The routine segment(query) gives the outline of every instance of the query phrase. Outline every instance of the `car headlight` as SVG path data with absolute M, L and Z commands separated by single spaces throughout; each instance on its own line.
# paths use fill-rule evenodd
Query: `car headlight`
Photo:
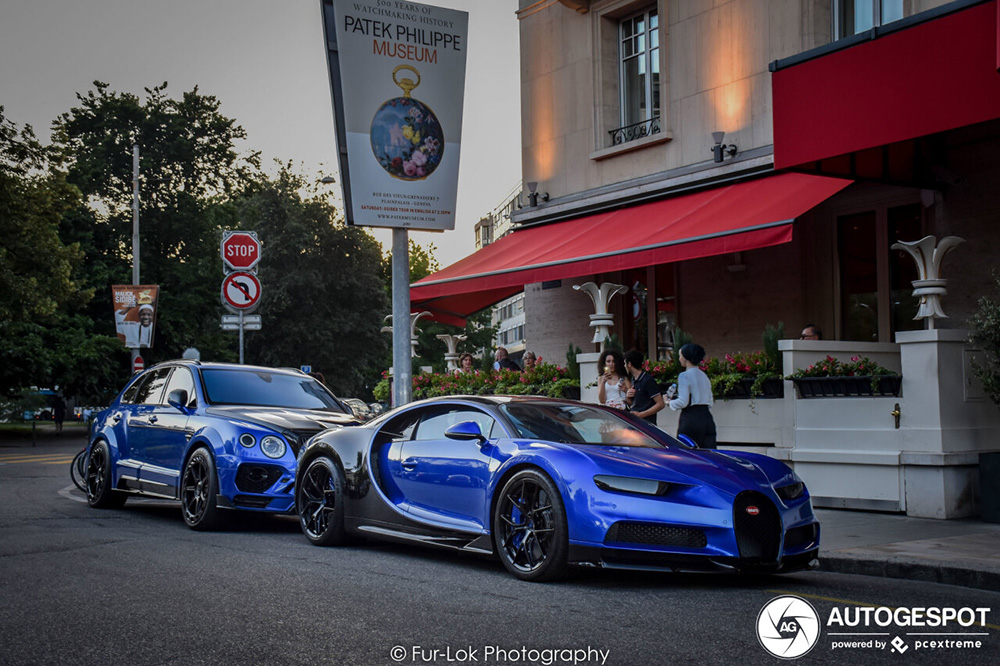
M 286 445 L 283 439 L 278 437 L 269 435 L 264 437 L 260 443 L 261 451 L 267 456 L 271 458 L 279 458 L 283 456 L 286 450 Z
M 784 500 L 793 500 L 801 496 L 805 490 L 805 486 L 803 482 L 799 481 L 791 484 L 780 487 L 775 489 L 776 493 Z
M 670 486 L 668 483 L 646 479 L 607 475 L 598 475 L 593 478 L 595 483 L 601 490 L 648 495 L 665 495 Z

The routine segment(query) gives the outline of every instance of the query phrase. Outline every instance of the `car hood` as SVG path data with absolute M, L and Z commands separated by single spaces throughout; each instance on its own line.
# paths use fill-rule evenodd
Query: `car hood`
M 694 486 L 709 485 L 724 493 L 735 495 L 745 489 L 766 487 L 779 478 L 771 479 L 762 467 L 752 462 L 717 450 L 668 448 L 658 449 L 639 447 L 594 446 L 577 446 L 576 449 L 588 457 L 605 473 L 614 475 L 631 476 Z
M 317 432 L 330 428 L 342 426 L 351 426 L 359 424 L 359 420 L 352 415 L 316 410 L 269 407 L 237 406 L 213 406 L 205 410 L 208 414 L 234 420 L 242 420 L 282 431 L 292 431 L 299 434 L 310 432 Z

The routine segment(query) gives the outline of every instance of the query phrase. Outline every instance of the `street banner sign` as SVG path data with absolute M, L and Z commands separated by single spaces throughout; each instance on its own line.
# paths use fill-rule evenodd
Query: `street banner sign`
M 345 136 L 346 160 L 340 161 L 341 180 L 344 184 L 347 221 L 354 225 L 429 230 L 454 230 L 468 43 L 468 12 L 409 2 L 389 4 L 386 0 L 333 0 L 332 11 L 323 11 L 328 44 L 328 59 L 339 136 Z
M 300 368 L 301 372 L 308 374 L 312 372 L 312 370 L 311 365 L 301 365 Z
M 117 338 L 128 348 L 133 349 L 152 347 L 156 320 L 159 285 L 113 285 L 112 289 Z
M 250 271 L 254 270 L 261 257 L 261 244 L 254 231 L 225 231 L 220 246 L 221 255 L 226 269 L 233 271 Z
M 249 312 L 258 306 L 261 293 L 261 285 L 257 277 L 252 272 L 233 272 L 226 276 L 222 283 L 221 293 L 222 303 L 233 312 Z
M 144 368 L 144 359 L 140 356 L 136 356 L 133 362 L 133 373 L 141 372 Z

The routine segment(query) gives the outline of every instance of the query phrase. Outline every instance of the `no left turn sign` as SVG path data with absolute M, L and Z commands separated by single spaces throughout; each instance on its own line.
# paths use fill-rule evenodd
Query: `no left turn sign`
M 221 296 L 223 304 L 234 312 L 248 312 L 255 308 L 259 303 L 261 288 L 259 280 L 253 273 L 245 272 L 235 272 L 226 276 L 222 284 Z

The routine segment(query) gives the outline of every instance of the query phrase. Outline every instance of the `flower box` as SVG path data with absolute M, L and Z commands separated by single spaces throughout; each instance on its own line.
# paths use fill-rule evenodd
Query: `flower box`
M 804 377 L 792 378 L 800 398 L 829 397 L 898 396 L 900 392 L 902 375 L 884 375 L 875 377 L 873 382 L 873 376 L 856 375 L 852 376 Z
M 753 387 L 756 380 L 752 377 L 740 379 L 723 397 L 727 399 L 748 399 L 752 397 L 764 399 L 775 399 L 784 397 L 784 383 L 782 379 L 777 377 L 765 379 L 761 384 L 759 394 L 753 397 Z

